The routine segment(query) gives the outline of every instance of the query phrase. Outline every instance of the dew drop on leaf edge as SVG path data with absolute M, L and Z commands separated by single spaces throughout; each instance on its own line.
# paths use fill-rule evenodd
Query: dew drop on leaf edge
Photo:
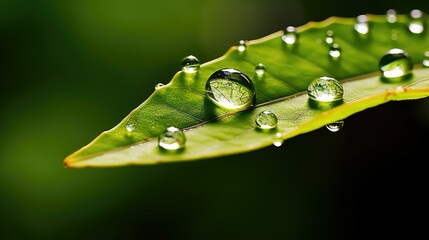
M 329 131 L 334 132 L 338 132 L 344 125 L 344 120 L 339 120 L 334 122 L 333 122 L 326 125 L 326 127 Z
M 267 110 L 259 113 L 256 118 L 255 121 L 257 128 L 264 130 L 267 130 L 272 129 L 277 127 L 278 120 L 276 115 L 270 111 L 268 111 Z
M 406 77 L 412 73 L 413 66 L 410 57 L 407 52 L 401 49 L 397 48 L 393 48 L 388 51 L 380 58 L 379 63 L 379 69 L 381 73 L 383 79 L 392 80 L 402 80 Z
M 282 134 L 278 132 L 279 133 L 276 133 L 272 140 L 273 145 L 277 147 L 283 146 L 282 145 L 284 141 L 282 137 Z
M 176 127 L 172 126 L 167 128 L 165 132 L 159 136 L 158 141 L 158 145 L 161 149 L 168 150 L 177 150 L 182 149 L 185 147 L 186 139 L 185 135 L 182 130 Z
M 422 63 L 423 66 L 425 67 L 429 67 L 429 51 L 425 51 L 424 53 L 424 57 Z
M 284 31 L 284 32 L 281 38 L 286 44 L 290 45 L 295 44 L 298 38 L 298 33 L 296 32 L 296 28 L 293 26 L 288 26 Z
M 344 91 L 342 85 L 339 81 L 334 78 L 326 76 L 322 76 L 322 77 L 316 79 L 312 81 L 308 87 L 307 91 L 309 98 L 315 101 L 320 102 L 335 102 L 343 99 L 343 95 Z
M 206 83 L 205 90 L 206 96 L 214 103 L 220 107 L 227 109 L 234 110 L 240 110 L 248 108 L 253 106 L 256 96 L 255 92 L 255 88 L 251 79 L 246 75 L 240 71 L 236 69 L 230 68 L 226 68 L 215 71 L 209 78 Z
M 240 40 L 239 43 L 238 48 L 237 48 L 239 52 L 243 52 L 245 51 L 247 47 L 246 42 L 245 40 Z
M 182 59 L 182 70 L 186 73 L 195 73 L 199 70 L 200 66 L 200 61 L 195 56 L 191 55 L 188 56 Z

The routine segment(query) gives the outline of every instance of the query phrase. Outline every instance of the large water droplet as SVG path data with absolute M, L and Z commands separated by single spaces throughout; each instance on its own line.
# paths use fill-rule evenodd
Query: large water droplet
M 390 23 L 395 23 L 397 20 L 397 15 L 396 10 L 392 9 L 389 9 L 386 13 L 386 20 Z
M 366 35 L 369 31 L 368 17 L 365 15 L 359 15 L 356 19 L 356 24 L 355 22 L 354 28 L 358 33 L 362 35 Z
M 296 28 L 292 26 L 288 26 L 284 31 L 284 34 L 282 35 L 282 39 L 286 44 L 291 45 L 295 43 L 297 41 L 298 37 L 298 33 L 296 32 Z
M 216 104 L 221 107 L 228 109 L 233 109 L 238 110 L 247 108 L 253 105 L 255 100 L 255 89 L 253 84 L 250 78 L 240 71 L 235 69 L 229 68 L 225 68 L 217 71 L 212 74 L 207 81 L 205 89 L 207 97 Z
M 344 120 L 339 120 L 337 121 L 326 125 L 326 127 L 327 129 L 332 132 L 336 132 L 340 130 L 344 125 Z
M 188 57 L 183 58 L 182 63 L 182 70 L 186 73 L 194 73 L 198 71 L 200 67 L 200 63 L 198 59 L 194 56 L 192 55 L 186 56 Z
M 266 130 L 272 129 L 276 127 L 277 127 L 278 120 L 275 114 L 270 111 L 261 111 L 257 116 L 255 120 L 256 124 L 256 125 L 259 129 Z
M 337 80 L 331 77 L 323 76 L 314 80 L 310 84 L 307 89 L 309 98 L 318 102 L 336 102 L 342 100 L 344 91 L 341 83 Z
M 421 10 L 415 9 L 410 12 L 410 19 L 408 27 L 409 31 L 415 34 L 419 34 L 423 32 L 425 23 L 424 14 Z
M 395 80 L 401 80 L 412 73 L 412 69 L 413 67 L 412 62 L 408 54 L 403 49 L 395 48 L 390 50 L 380 59 L 379 64 L 379 69 L 384 79 Z
M 165 133 L 161 134 L 158 139 L 158 144 L 160 148 L 167 150 L 177 150 L 181 149 L 185 147 L 186 139 L 185 135 L 182 130 L 179 129 L 175 127 L 171 126 L 166 129 Z
M 135 130 L 136 129 L 136 125 L 134 124 L 127 124 L 126 126 L 126 130 L 129 132 L 131 132 Z
M 262 63 L 260 63 L 255 67 L 255 71 L 256 75 L 261 76 L 265 74 L 266 68 Z
M 424 54 L 424 58 L 422 62 L 423 66 L 425 67 L 429 67 L 429 51 L 425 51 Z
M 239 52 L 243 52 L 246 50 L 247 44 L 246 46 L 246 42 L 245 40 L 241 40 L 239 41 L 238 50 Z
M 329 50 L 329 55 L 334 59 L 338 59 L 340 57 L 341 53 L 341 49 L 338 43 L 333 43 Z
M 273 145 L 277 147 L 283 146 L 282 145 L 284 141 L 282 137 L 282 134 L 278 132 L 278 134 L 277 132 L 273 138 Z
M 159 83 L 155 85 L 155 90 L 159 89 L 165 86 L 163 83 Z

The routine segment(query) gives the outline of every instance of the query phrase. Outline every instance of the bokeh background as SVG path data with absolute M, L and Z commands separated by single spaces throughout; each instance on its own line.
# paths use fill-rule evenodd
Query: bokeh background
M 63 166 L 64 158 L 88 143 L 100 133 L 113 127 L 152 93 L 157 82 L 167 83 L 179 69 L 182 57 L 192 54 L 204 62 L 220 57 L 241 39 L 257 39 L 291 25 L 299 26 L 310 21 L 321 21 L 331 16 L 354 17 L 363 13 L 384 14 L 391 7 L 401 14 L 407 14 L 413 9 L 420 9 L 429 14 L 429 3 L 419 0 L 362 1 L 268 0 L 161 0 L 153 1 L 131 0 L 0 0 L 0 28 L 1 90 L 0 101 L 0 239 L 185 239 L 360 239 L 375 236 L 385 239 L 394 235 L 412 239 L 412 235 L 428 236 L 426 224 L 421 221 L 427 217 L 427 143 L 429 128 L 429 100 L 421 100 L 390 103 L 354 115 L 347 119 L 343 129 L 335 134 L 322 129 L 288 140 L 280 148 L 270 147 L 249 153 L 185 163 L 108 168 L 68 169 Z

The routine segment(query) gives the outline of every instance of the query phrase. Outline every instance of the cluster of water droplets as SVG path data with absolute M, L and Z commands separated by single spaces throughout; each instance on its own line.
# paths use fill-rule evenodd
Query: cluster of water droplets
M 255 105 L 256 94 L 255 87 L 252 80 L 244 73 L 237 69 L 231 68 L 223 68 L 214 72 L 207 80 L 205 87 L 205 96 L 217 106 L 229 110 L 244 110 Z M 401 81 L 405 79 L 412 74 L 413 66 L 410 56 L 403 49 L 393 48 L 386 52 L 379 60 L 379 69 L 381 78 L 385 80 L 394 82 Z M 344 89 L 341 83 L 333 77 L 327 76 L 322 76 L 313 80 L 309 85 L 307 89 L 307 94 L 310 101 L 321 103 L 333 103 L 343 101 Z M 184 132 L 177 127 L 171 126 L 166 129 L 164 133 L 159 136 L 158 141 L 158 145 L 161 149 L 168 150 L 179 150 L 185 148 L 186 138 Z M 261 131 L 270 131 L 277 128 L 278 124 L 278 118 L 272 111 L 264 110 L 255 116 L 255 128 Z M 423 12 L 419 10 L 412 10 L 409 15 L 409 22 L 407 26 L 410 32 L 414 34 L 421 34 L 425 29 L 425 16 Z M 327 30 L 324 41 L 328 48 L 328 55 L 333 59 L 338 60 L 342 54 L 342 50 L 339 44 L 335 40 L 335 33 L 331 30 Z M 182 71 L 186 74 L 194 74 L 198 72 L 200 68 L 200 62 L 195 56 L 191 55 L 182 58 Z M 356 19 L 354 30 L 361 37 L 365 37 L 370 31 L 370 23 L 367 15 L 359 15 Z M 286 45 L 291 46 L 297 43 L 299 39 L 299 34 L 297 30 L 294 26 L 288 26 L 283 32 L 281 39 Z M 332 132 L 338 132 L 344 125 L 344 120 L 339 120 L 325 125 L 328 130 Z M 262 63 L 258 63 L 254 69 L 255 78 L 262 78 L 266 73 L 266 66 Z M 398 18 L 395 9 L 389 9 L 386 13 L 386 21 L 390 23 L 396 23 Z M 283 142 L 283 138 L 282 133 L 276 132 L 272 140 L 274 146 L 281 146 Z M 240 40 L 237 46 L 237 51 L 241 53 L 245 52 L 247 48 L 247 40 Z M 429 49 L 423 53 L 424 57 L 422 64 L 425 67 L 429 67 Z M 130 123 L 126 125 L 126 132 L 134 132 L 136 128 L 136 123 Z M 391 33 L 391 40 L 398 40 L 397 31 L 395 28 Z M 155 86 L 155 89 L 160 89 L 164 87 L 164 84 L 160 83 Z M 398 87 L 398 91 L 404 91 L 403 87 Z

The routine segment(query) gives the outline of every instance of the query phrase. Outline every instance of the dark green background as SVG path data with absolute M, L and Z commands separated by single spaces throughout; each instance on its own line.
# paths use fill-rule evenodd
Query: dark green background
M 63 166 L 64 158 L 88 143 L 100 133 L 113 127 L 152 93 L 157 82 L 167 83 L 180 68 L 181 58 L 192 53 L 203 63 L 221 56 L 241 39 L 257 39 L 291 25 L 299 26 L 310 21 L 321 21 L 331 16 L 354 17 L 363 13 L 383 14 L 391 7 L 403 15 L 417 8 L 429 13 L 429 4 L 422 0 L 388 1 L 239 0 L 183 0 L 179 1 L 107 0 L 42 1 L 0 0 L 1 107 L 0 112 L 0 239 L 129 239 L 138 236 L 142 239 L 367 239 L 367 235 L 382 238 L 401 235 L 410 240 L 411 235 L 420 234 L 427 238 L 427 226 L 418 217 L 426 218 L 428 198 L 424 194 L 427 190 L 427 135 L 429 131 L 429 100 L 423 100 L 391 103 L 356 114 L 346 120 L 344 128 L 339 133 L 332 133 L 323 128 L 287 141 L 279 148 L 272 147 L 245 154 L 184 163 L 111 168 L 68 169 Z

